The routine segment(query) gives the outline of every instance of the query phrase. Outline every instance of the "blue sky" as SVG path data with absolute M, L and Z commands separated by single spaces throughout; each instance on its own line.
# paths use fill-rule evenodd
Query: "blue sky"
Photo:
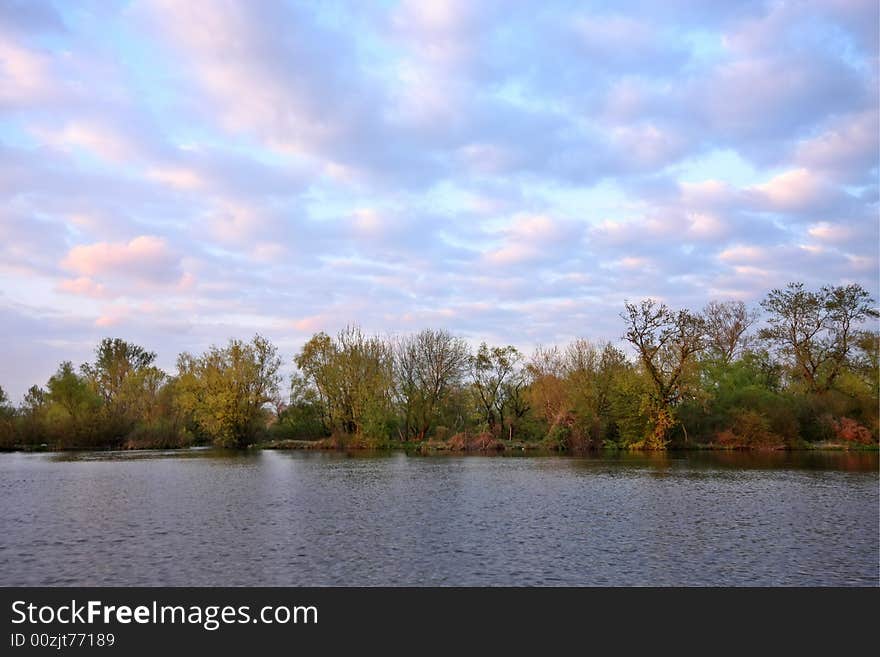
M 618 315 L 624 300 L 649 296 L 696 309 L 712 298 L 758 302 L 767 290 L 796 279 L 811 284 L 858 282 L 878 294 L 878 9 L 875 1 L 775 2 L 320 2 L 145 1 L 57 3 L 7 0 L 0 3 L 0 205 L 0 383 L 16 400 L 31 383 L 44 383 L 61 359 L 87 360 L 100 336 L 121 336 L 154 349 L 170 370 L 177 353 L 260 332 L 278 344 L 287 361 L 314 331 L 334 332 L 351 321 L 379 334 L 445 327 L 471 340 L 514 344 L 524 349 L 580 337 L 618 339 L 622 331 Z

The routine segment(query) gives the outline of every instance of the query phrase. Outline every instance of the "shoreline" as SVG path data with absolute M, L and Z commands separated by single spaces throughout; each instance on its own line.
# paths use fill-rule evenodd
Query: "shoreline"
M 757 447 L 704 444 L 688 445 L 672 445 L 664 449 L 653 449 L 642 447 L 600 447 L 586 450 L 554 449 L 538 442 L 516 441 L 503 441 L 486 448 L 461 447 L 438 441 L 406 442 L 385 445 L 333 444 L 327 439 L 317 440 L 291 440 L 261 441 L 240 449 L 222 448 L 211 444 L 163 447 L 145 446 L 141 447 L 99 446 L 61 447 L 48 445 L 32 446 L 16 446 L 0 448 L 0 453 L 114 452 L 184 451 L 198 449 L 221 449 L 232 452 L 264 451 L 306 451 L 376 453 L 399 452 L 427 455 L 520 455 L 524 454 L 550 456 L 580 456 L 605 453 L 651 453 L 656 454 L 682 452 L 793 453 L 814 452 L 880 453 L 880 445 L 847 444 L 826 442 L 820 443 L 806 443 L 795 446 L 765 446 Z
M 583 450 L 553 449 L 536 442 L 515 441 L 488 448 L 459 448 L 447 444 L 428 441 L 421 443 L 404 443 L 397 445 L 375 447 L 352 445 L 335 446 L 316 444 L 323 441 L 283 440 L 256 444 L 247 449 L 254 449 L 283 451 L 292 450 L 339 451 L 394 451 L 417 452 L 425 454 L 484 454 L 537 453 L 549 455 L 580 455 L 604 453 L 634 453 L 695 452 L 752 452 L 756 453 L 777 452 L 801 452 L 824 451 L 849 452 L 880 452 L 880 445 L 849 445 L 838 443 L 807 444 L 793 447 L 783 446 L 759 447 L 736 447 L 716 445 L 680 445 L 670 446 L 665 449 L 654 449 L 642 447 L 601 447 Z

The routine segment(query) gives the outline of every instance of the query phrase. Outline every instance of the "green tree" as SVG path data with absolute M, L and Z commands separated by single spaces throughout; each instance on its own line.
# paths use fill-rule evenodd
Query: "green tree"
M 102 444 L 109 438 L 103 434 L 97 420 L 103 402 L 85 378 L 78 374 L 70 361 L 64 361 L 47 383 L 49 406 L 46 422 L 50 425 L 49 433 L 57 444 L 62 447 L 77 447 Z
M 95 362 L 85 364 L 81 367 L 84 376 L 102 400 L 103 419 L 108 432 L 121 436 L 129 432 L 138 421 L 148 422 L 152 421 L 150 404 L 155 401 L 156 395 L 164 379 L 164 373 L 153 366 L 157 354 L 119 338 L 103 338 L 95 349 Z
M 786 288 L 772 290 L 760 304 L 767 314 L 767 326 L 759 331 L 759 336 L 786 361 L 792 372 L 802 380 L 810 392 L 819 393 L 827 392 L 841 373 L 850 363 L 850 358 L 858 336 L 857 325 L 869 318 L 878 316 L 869 293 L 857 284 L 842 286 L 824 286 L 817 291 L 806 290 L 803 283 L 790 283 Z
M 53 405 L 59 407 L 75 422 L 82 422 L 101 405 L 101 401 L 92 390 L 86 380 L 76 372 L 71 361 L 63 361 L 57 371 L 48 381 L 48 396 Z
M 32 385 L 25 394 L 18 413 L 21 431 L 22 442 L 28 444 L 40 443 L 45 442 L 47 435 L 46 417 L 49 405 L 48 393 L 40 386 Z
M 393 350 L 387 342 L 376 336 L 368 337 L 356 326 L 349 326 L 339 332 L 335 340 L 323 333 L 316 334 L 304 346 L 294 361 L 308 382 L 314 386 L 324 407 L 328 430 L 335 433 L 363 436 L 375 440 L 387 439 L 393 417 Z
M 326 431 L 333 431 L 337 426 L 337 416 L 342 414 L 341 408 L 337 410 L 337 404 L 341 406 L 342 402 L 339 390 L 341 386 L 338 381 L 339 373 L 336 364 L 337 349 L 329 335 L 320 331 L 307 341 L 293 361 L 302 374 L 302 379 L 306 385 L 312 385 L 320 407 L 322 411 L 322 418 Z M 305 388 L 300 382 L 299 389 Z M 297 382 L 293 380 L 292 385 Z
M 176 398 L 178 408 L 191 415 L 199 429 L 218 445 L 226 447 L 244 447 L 251 443 L 265 426 L 264 407 L 277 393 L 281 378 L 278 373 L 281 363 L 276 347 L 260 335 L 256 335 L 249 343 L 231 339 L 226 347 L 213 346 L 199 357 L 184 353 L 178 357 L 178 375 L 176 383 Z
M 11 447 L 15 441 L 15 427 L 14 422 L 15 414 L 15 410 L 9 402 L 7 394 L 0 385 L 0 447 Z
M 573 438 L 578 439 L 582 447 L 598 447 L 606 440 L 612 440 L 616 437 L 617 429 L 611 402 L 612 391 L 617 379 L 628 366 L 625 354 L 609 342 L 598 345 L 584 339 L 577 339 L 565 349 L 564 366 L 568 406 L 574 416 L 573 425 L 577 430 Z
M 12 413 L 14 410 L 9 402 L 8 396 L 4 389 L 0 385 L 0 414 Z
M 609 393 L 609 406 L 613 423 L 610 437 L 617 446 L 629 448 L 645 444 L 645 439 L 654 429 L 655 418 L 652 413 L 651 392 L 653 384 L 648 378 L 643 369 L 634 367 L 625 367 L 613 378 Z
M 746 350 L 730 362 L 710 356 L 700 361 L 700 389 L 677 409 L 677 416 L 682 426 L 686 426 L 698 442 L 715 441 L 722 433 L 727 435 L 726 443 L 730 446 L 759 446 L 754 440 L 760 436 L 762 441 L 777 444 L 796 440 L 799 425 L 794 406 L 783 390 L 781 368 L 765 350 Z M 767 428 L 764 432 L 748 431 L 746 426 Z
M 291 380 L 288 402 L 281 404 L 274 402 L 278 422 L 272 427 L 273 437 L 280 438 L 307 439 L 315 439 L 325 437 L 327 433 L 327 427 L 324 421 L 323 409 L 316 388 L 308 383 L 301 373 L 293 373 Z
M 857 355 L 853 363 L 853 371 L 861 377 L 874 397 L 880 397 L 880 331 L 861 331 L 856 340 Z
M 522 389 L 520 364 L 523 358 L 521 353 L 514 346 L 496 347 L 489 348 L 486 343 L 482 343 L 476 353 L 469 360 L 471 380 L 477 395 L 483 418 L 490 431 L 495 433 L 505 426 L 505 411 L 513 393 L 518 393 Z

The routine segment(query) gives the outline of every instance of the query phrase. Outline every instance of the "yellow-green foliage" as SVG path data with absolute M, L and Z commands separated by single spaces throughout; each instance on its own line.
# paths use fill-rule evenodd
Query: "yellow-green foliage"
M 306 343 L 294 361 L 306 378 L 316 389 L 325 411 L 325 421 L 330 432 L 366 436 L 372 438 L 387 438 L 393 416 L 393 357 L 390 345 L 379 337 L 366 337 L 357 326 L 350 326 L 340 332 L 335 340 L 323 333 L 317 334 Z
M 53 448 L 181 446 L 208 440 L 227 447 L 243 447 L 263 438 L 321 441 L 322 445 L 378 447 L 426 442 L 478 449 L 527 443 L 574 451 L 604 447 L 650 449 L 713 444 L 730 447 L 791 447 L 831 441 L 863 448 L 877 443 L 880 343 L 876 330 L 863 330 L 864 321 L 877 317 L 867 293 L 857 286 L 825 287 L 812 293 L 797 283 L 767 295 L 763 330 L 750 330 L 758 317 L 740 302 L 710 302 L 701 312 L 674 310 L 654 300 L 626 304 L 623 316 L 630 355 L 613 345 L 577 340 L 564 348 L 540 348 L 527 362 L 515 347 L 482 344 L 474 351 L 447 331 L 426 330 L 401 338 L 369 337 L 353 325 L 332 337 L 320 332 L 305 343 L 293 361 L 300 370 L 291 377 L 290 395 L 280 395 L 280 359 L 274 346 L 259 335 L 249 342 L 235 340 L 199 355 L 180 354 L 176 376 L 168 376 L 154 365 L 154 353 L 118 338 L 100 341 L 93 361 L 78 368 L 64 361 L 44 388 L 33 386 L 15 410 L 0 389 L 0 448 L 45 444 Z
M 218 445 L 226 447 L 241 447 L 251 443 L 265 424 L 264 407 L 278 391 L 280 380 L 278 373 L 281 363 L 275 347 L 257 334 L 250 343 L 232 339 L 224 348 L 213 346 L 198 358 L 185 353 L 179 356 L 176 405 L 184 412 L 191 415 L 199 429 Z

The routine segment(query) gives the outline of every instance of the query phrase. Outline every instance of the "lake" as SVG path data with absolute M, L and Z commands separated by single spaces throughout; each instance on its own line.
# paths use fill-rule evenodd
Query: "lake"
M 879 585 L 878 455 L 874 453 L 722 453 L 617 454 L 585 457 L 415 456 L 402 453 L 346 455 L 342 453 L 253 451 L 240 453 L 198 448 L 180 452 L 0 453 L 0 585 L 163 586 L 426 585 Z

